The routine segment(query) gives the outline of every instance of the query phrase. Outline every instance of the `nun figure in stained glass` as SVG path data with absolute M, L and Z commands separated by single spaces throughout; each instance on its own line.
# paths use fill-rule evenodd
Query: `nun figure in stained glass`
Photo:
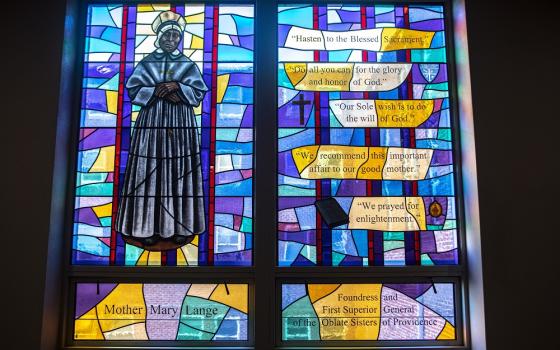
M 193 108 L 200 104 L 208 89 L 197 66 L 177 49 L 186 25 L 184 17 L 171 11 L 161 12 L 152 25 L 152 29 L 158 35 L 154 45 L 158 48 L 139 62 L 126 84 L 129 96 L 133 104 L 141 107 L 133 130 L 116 222 L 116 230 L 122 234 L 126 242 L 151 250 L 171 249 L 186 244 L 205 230 L 205 222 L 200 150 L 197 128 Z

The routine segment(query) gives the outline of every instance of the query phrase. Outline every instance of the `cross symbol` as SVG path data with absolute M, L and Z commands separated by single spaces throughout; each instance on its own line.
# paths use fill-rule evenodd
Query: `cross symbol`
M 421 64 L 420 67 L 422 74 L 428 81 L 428 82 L 432 82 L 435 78 L 439 72 L 439 65 L 437 64 Z
M 304 109 L 305 105 L 309 104 L 312 102 L 308 100 L 304 100 L 303 94 L 300 94 L 299 97 L 299 101 L 292 101 L 292 104 L 297 105 L 299 105 L 300 121 L 300 125 L 303 125 L 304 123 Z

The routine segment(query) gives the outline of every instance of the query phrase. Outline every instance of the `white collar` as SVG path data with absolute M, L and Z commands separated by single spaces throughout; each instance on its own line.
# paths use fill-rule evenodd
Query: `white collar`
M 177 49 L 175 49 L 171 54 L 171 55 L 176 56 L 180 54 L 180 51 Z M 165 53 L 164 49 L 158 48 L 157 47 L 156 52 L 160 54 Z

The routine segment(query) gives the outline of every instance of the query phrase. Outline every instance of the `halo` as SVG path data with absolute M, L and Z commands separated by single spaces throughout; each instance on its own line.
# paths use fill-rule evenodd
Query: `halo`
M 172 11 L 164 11 L 158 15 L 152 24 L 152 28 L 153 32 L 157 34 L 162 24 L 170 22 L 174 22 L 180 27 L 181 31 L 184 31 L 186 27 L 186 22 L 184 18 L 179 14 Z

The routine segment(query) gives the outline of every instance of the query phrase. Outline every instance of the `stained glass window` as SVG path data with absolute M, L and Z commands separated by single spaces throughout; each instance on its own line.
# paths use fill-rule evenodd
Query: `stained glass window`
M 205 265 L 252 265 L 253 77 L 253 5 L 180 4 L 112 5 L 92 5 L 88 7 L 85 43 L 82 98 L 76 179 L 72 263 L 82 265 L 166 265 L 170 266 Z M 155 109 L 150 120 L 153 97 L 149 86 L 166 79 L 171 80 L 200 78 L 201 91 L 185 104 L 193 106 L 194 118 L 161 120 Z M 157 25 L 171 20 L 169 16 L 178 17 L 181 40 L 167 62 L 160 45 Z M 168 76 L 157 80 L 152 70 L 158 69 Z M 160 239 L 157 243 L 145 241 L 150 236 Z M 181 72 L 194 63 L 189 72 Z M 176 63 L 164 69 L 169 62 Z
M 412 340 L 455 340 L 455 318 L 454 283 L 449 283 L 426 284 L 282 284 L 282 339 L 290 341 L 299 340 L 376 340 L 383 341 Z
M 395 266 L 388 275 L 399 276 L 399 268 L 412 276 L 432 278 L 430 269 L 439 265 L 459 265 L 458 202 L 456 184 L 458 170 L 457 121 L 452 115 L 453 105 L 450 75 L 446 9 L 442 4 L 396 3 L 327 4 L 311 3 L 278 5 L 278 74 L 277 83 L 278 165 L 277 264 L 283 271 L 308 266 L 308 270 L 288 273 L 295 281 L 286 280 L 281 286 L 281 344 L 300 344 L 343 345 L 348 340 L 363 345 L 450 345 L 460 343 L 457 282 L 412 283 L 403 276 L 399 283 L 362 282 L 372 272 Z M 341 270 L 351 266 L 371 269 L 350 270 L 361 282 L 351 283 Z M 325 278 L 325 271 L 334 271 L 338 274 Z M 420 266 L 411 273 L 410 266 Z
M 73 214 L 67 228 L 68 257 L 65 268 L 64 345 L 72 347 L 240 347 L 266 349 L 301 346 L 408 347 L 468 345 L 472 310 L 466 310 L 471 289 L 467 279 L 465 206 L 461 168 L 463 164 L 458 95 L 451 1 L 419 2 L 394 1 L 378 2 L 268 1 L 141 3 L 129 1 L 114 3 L 91 0 L 76 10 L 79 43 L 73 67 L 80 67 L 73 92 L 77 105 L 72 111 L 75 151 L 68 208 Z
M 76 283 L 76 299 L 74 323 L 74 339 L 79 340 L 179 340 L 236 341 L 248 339 L 248 284 L 183 284 L 139 283 Z
M 447 265 L 458 263 L 458 245 L 454 167 L 454 139 L 450 114 L 447 56 L 443 6 L 411 5 L 281 5 L 278 10 L 278 263 L 281 267 L 314 265 L 341 266 Z M 347 220 L 330 225 L 332 210 L 321 213 L 321 202 L 329 199 L 345 213 Z

